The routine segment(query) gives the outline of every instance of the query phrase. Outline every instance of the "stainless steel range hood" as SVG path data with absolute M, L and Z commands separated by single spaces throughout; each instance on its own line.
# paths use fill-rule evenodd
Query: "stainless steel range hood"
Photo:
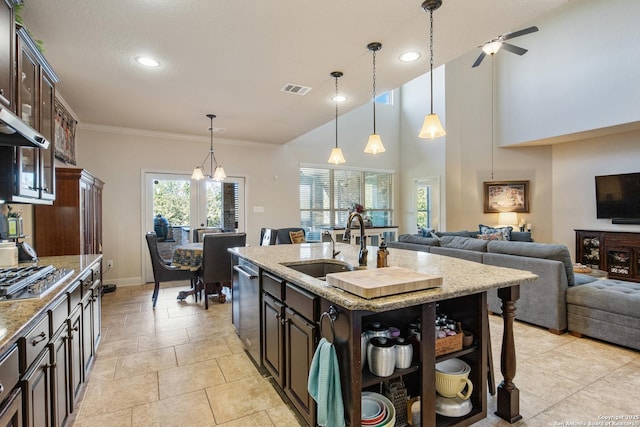
M 47 149 L 51 143 L 45 137 L 26 124 L 17 116 L 11 111 L 4 106 L 0 104 L 0 145 L 19 146 Z

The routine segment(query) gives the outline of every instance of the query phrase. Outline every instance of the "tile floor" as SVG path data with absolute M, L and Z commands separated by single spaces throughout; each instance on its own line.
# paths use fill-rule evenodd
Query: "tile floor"
M 162 287 L 156 310 L 151 309 L 152 285 L 119 287 L 116 292 L 103 295 L 103 338 L 76 416 L 71 422 L 74 427 L 97 426 L 103 427 L 120 426 L 238 426 L 299 426 L 299 420 L 274 389 L 267 378 L 262 377 L 243 350 L 231 324 L 231 304 L 211 303 L 208 312 L 191 297 L 183 302 L 175 300 L 179 287 Z M 517 373 L 514 381 L 520 390 L 520 406 L 523 417 L 515 426 L 536 426 L 582 425 L 603 421 L 598 417 L 612 415 L 639 415 L 640 409 L 636 393 L 640 386 L 640 353 L 586 338 L 552 334 L 542 329 L 516 322 Z M 502 322 L 498 316 L 489 316 L 498 379 Z M 489 395 L 488 417 L 476 426 L 510 426 L 494 415 L 497 400 Z M 640 420 L 635 420 L 634 426 L 640 426 Z

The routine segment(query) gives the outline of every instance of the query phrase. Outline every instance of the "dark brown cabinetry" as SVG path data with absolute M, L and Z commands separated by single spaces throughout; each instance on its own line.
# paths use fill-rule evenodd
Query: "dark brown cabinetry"
M 14 94 L 15 68 L 14 61 L 15 53 L 14 39 L 15 41 L 15 31 L 12 2 L 8 0 L 0 0 L 0 102 L 12 110 L 14 106 Z
M 44 351 L 41 352 L 23 379 L 24 400 L 25 414 L 25 427 L 47 427 L 52 426 L 52 381 L 52 375 L 53 375 L 51 355 L 53 345 L 47 345 Z
M 585 230 L 576 230 L 576 262 L 593 266 L 608 273 L 608 277 L 631 281 L 640 282 L 640 233 L 626 232 L 616 232 Z
M 18 24 L 16 31 L 11 33 L 11 46 L 9 55 L 16 58 L 9 65 L 9 75 L 2 72 L 6 66 L 0 58 L 0 71 L 3 75 L 0 79 L 0 86 L 11 86 L 11 97 L 0 96 L 0 102 L 12 104 L 12 109 L 22 121 L 32 128 L 40 132 L 50 143 L 48 149 L 6 146 L 0 147 L 0 198 L 11 202 L 51 204 L 55 197 L 54 162 L 54 145 L 55 127 L 54 116 L 55 88 L 58 78 L 25 29 Z M 2 0 L 0 20 L 4 23 L 6 0 Z M 6 47 L 0 46 L 0 57 L 4 58 Z M 3 83 L 9 77 L 10 83 Z M 10 10 L 8 16 L 12 19 Z
M 55 204 L 50 206 L 38 205 L 34 208 L 34 246 L 39 256 L 69 255 L 84 254 L 97 254 L 102 253 L 102 194 L 103 182 L 84 169 L 73 168 L 56 168 L 57 197 Z
M 262 363 L 280 386 L 303 418 L 311 425 L 315 425 L 315 402 L 308 393 L 307 389 L 309 370 L 317 342 L 317 330 L 315 323 L 318 319 L 318 297 L 269 273 L 261 272 L 262 294 Z

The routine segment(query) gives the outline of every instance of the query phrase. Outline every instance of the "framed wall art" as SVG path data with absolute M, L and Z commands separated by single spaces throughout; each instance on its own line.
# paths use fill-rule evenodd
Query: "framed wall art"
M 510 212 L 529 213 L 529 181 L 492 181 L 490 182 L 484 182 L 484 212 L 489 213 Z
M 54 107 L 55 130 L 54 141 L 55 150 L 54 152 L 57 159 L 69 164 L 76 165 L 75 144 L 75 133 L 77 121 L 70 114 L 60 101 L 56 99 Z

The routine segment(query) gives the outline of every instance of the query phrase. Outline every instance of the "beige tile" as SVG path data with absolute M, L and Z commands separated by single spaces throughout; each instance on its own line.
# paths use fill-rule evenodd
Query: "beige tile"
M 89 372 L 89 377 L 91 382 L 107 381 L 111 381 L 114 379 L 115 375 L 116 364 L 118 359 L 115 356 L 105 357 L 98 353 L 94 359 Z
M 229 382 L 235 381 L 250 376 L 259 375 L 253 364 L 245 353 L 238 353 L 225 356 L 221 356 L 216 359 L 226 381 Z
M 176 329 L 171 331 L 156 333 L 145 335 L 140 335 L 138 338 L 138 352 L 167 347 L 171 347 L 177 345 L 189 343 L 189 338 L 185 329 Z
M 82 411 L 73 422 L 73 427 L 93 427 L 97 426 L 104 427 L 132 427 L 132 408 L 128 408 L 122 410 L 95 416 L 87 417 L 83 417 Z
M 228 383 L 206 389 L 207 394 L 217 423 L 220 424 L 258 412 L 273 408 L 283 403 L 281 399 L 267 379 L 256 376 L 252 376 L 230 383 Z
M 204 361 L 231 354 L 231 351 L 224 341 L 220 342 L 221 343 L 209 341 L 203 341 L 181 345 L 175 347 L 179 367 L 188 364 Z
M 174 348 L 164 348 L 132 354 L 125 356 L 119 357 L 117 362 L 115 376 L 116 379 L 130 377 L 173 367 L 177 366 Z
M 108 382 L 91 382 L 88 386 L 82 402 L 81 411 L 83 418 L 104 414 L 158 400 L 158 385 L 157 372 L 142 375 L 138 375 Z
M 108 327 L 102 339 L 108 342 L 115 340 L 120 340 L 139 335 L 150 334 L 154 333 L 156 331 L 154 322 L 139 322 L 134 324 L 122 326 L 112 327 Z
M 102 357 L 122 356 L 138 352 L 137 351 L 138 340 L 137 336 L 135 336 L 124 339 L 109 341 L 103 338 L 101 342 L 96 353 Z
M 155 323 L 155 332 L 160 333 L 180 329 L 184 330 L 189 327 L 199 326 L 201 325 L 199 317 L 195 315 L 186 315 L 188 316 L 174 317 L 170 317 L 166 319 L 157 319 Z
M 198 391 L 168 398 L 134 407 L 132 417 L 132 425 L 136 426 L 157 427 L 198 427 L 200 426 L 207 427 L 215 425 L 215 423 L 206 394 L 203 389 Z
M 217 424 L 217 426 L 224 427 L 239 427 L 256 426 L 267 427 L 276 425 L 272 421 L 266 411 L 262 411 L 221 424 Z M 298 424 L 289 424 L 288 427 L 294 426 Z
M 216 359 L 213 359 L 186 365 L 158 371 L 160 398 L 161 399 L 203 389 L 225 383 L 225 379 Z
M 286 404 L 282 403 L 282 404 L 275 406 L 271 408 L 266 411 L 274 426 L 278 427 L 301 426 L 306 426 L 301 422 L 299 422 L 297 418 L 292 409 L 289 408 Z
M 101 318 L 101 324 L 103 328 L 114 327 L 120 327 L 125 326 L 126 314 L 113 314 L 105 315 L 103 314 Z
M 126 325 L 134 325 L 140 323 L 152 323 L 160 319 L 168 319 L 168 309 L 157 308 L 152 311 L 147 311 L 135 313 L 128 313 L 126 316 Z
M 118 314 L 126 314 L 131 313 L 140 312 L 140 307 L 141 307 L 140 303 L 135 303 L 127 302 L 127 303 L 111 305 L 106 305 L 102 308 L 105 315 Z
M 556 403 L 580 390 L 584 385 L 577 381 L 572 380 L 559 375 L 557 371 L 547 367 L 540 367 L 527 360 L 518 364 L 514 382 L 520 390 L 524 390 L 549 403 Z M 500 374 L 496 379 L 499 384 L 501 380 Z

